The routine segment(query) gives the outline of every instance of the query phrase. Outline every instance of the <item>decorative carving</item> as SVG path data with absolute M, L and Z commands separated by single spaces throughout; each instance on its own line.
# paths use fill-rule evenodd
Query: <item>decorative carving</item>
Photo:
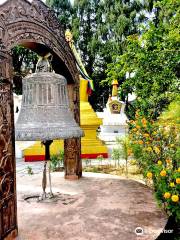
M 80 151 L 79 153 L 80 142 L 79 138 L 72 138 L 70 139 L 66 139 L 64 142 L 64 156 L 65 174 L 65 178 L 70 179 L 78 179 L 82 174 L 82 165 L 80 159 Z
M 10 80 L 11 73 L 10 64 L 11 66 L 10 56 L 5 52 L 1 50 L 0 51 L 0 79 L 4 79 L 5 78 L 9 80 Z
M 43 44 L 47 46 L 59 56 L 62 60 L 70 72 L 74 82 L 79 81 L 78 74 L 76 66 L 74 57 L 68 44 L 65 40 L 64 30 L 60 24 L 53 11 L 46 6 L 43 2 L 39 0 L 35 0 L 31 3 L 25 0 L 18 0 L 16 1 L 10 0 L 0 7 L 0 44 L 4 45 L 9 50 L 15 45 L 24 41 L 35 42 Z
M 17 225 L 16 220 L 16 206 L 15 178 L 14 174 L 15 164 L 14 153 L 12 141 L 13 134 L 12 129 L 13 131 L 12 105 L 12 99 L 11 84 L 9 81 L 0 79 L 0 84 L 0 219 L 1 217 L 0 224 L 0 239 L 4 239 L 4 237 L 8 234 L 10 230 L 15 230 Z

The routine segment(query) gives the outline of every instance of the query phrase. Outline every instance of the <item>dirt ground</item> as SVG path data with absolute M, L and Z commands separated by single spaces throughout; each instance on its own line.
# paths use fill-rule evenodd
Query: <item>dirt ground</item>
M 27 175 L 17 175 L 18 207 L 18 217 L 19 235 L 18 240 L 108 240 L 154 240 L 160 234 L 166 223 L 167 219 L 164 213 L 157 206 L 151 190 L 141 183 L 123 178 L 106 174 L 84 173 L 82 179 L 75 181 L 64 180 L 62 173 L 56 172 L 52 174 L 53 191 L 56 197 L 55 202 L 37 202 L 33 199 L 25 202 L 24 198 L 28 196 L 38 195 L 41 191 L 41 173 L 35 174 L 31 176 Z M 137 235 L 134 230 L 138 227 L 142 227 L 143 234 Z

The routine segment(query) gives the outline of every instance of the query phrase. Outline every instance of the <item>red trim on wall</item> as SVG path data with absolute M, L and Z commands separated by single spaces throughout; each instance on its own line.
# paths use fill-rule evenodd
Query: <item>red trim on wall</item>
M 84 159 L 95 159 L 99 156 L 102 155 L 104 159 L 105 158 L 108 158 L 108 153 L 96 153 L 94 154 L 81 154 L 81 158 Z
M 25 161 L 26 162 L 30 162 L 39 161 L 43 161 L 45 160 L 45 156 L 43 155 L 27 155 L 24 157 Z M 100 155 L 104 156 L 102 157 L 104 158 L 108 158 L 108 154 L 106 153 L 98 153 L 94 154 L 81 154 L 81 158 L 84 159 L 95 159 Z
M 45 159 L 45 155 L 26 155 L 24 158 L 25 162 L 29 162 L 40 161 L 44 161 Z

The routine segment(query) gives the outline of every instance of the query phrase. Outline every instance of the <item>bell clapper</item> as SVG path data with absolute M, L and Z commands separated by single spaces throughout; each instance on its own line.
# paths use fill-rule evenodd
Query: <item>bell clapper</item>
M 40 200 L 43 200 L 47 198 L 46 190 L 47 184 L 47 162 L 48 164 L 48 168 L 49 172 L 48 170 L 49 177 L 50 191 L 49 198 L 53 198 L 54 196 L 52 192 L 51 175 L 50 157 L 50 146 L 53 141 L 54 140 L 45 140 L 47 141 L 42 141 L 42 143 L 45 147 L 45 159 L 43 173 L 42 185 L 43 193 Z
M 43 176 L 42 181 L 42 185 L 43 193 L 40 199 L 41 200 L 47 199 L 46 198 L 46 192 L 47 180 L 46 169 L 47 161 L 44 162 Z
M 49 180 L 50 194 L 50 198 L 53 198 L 54 196 L 52 190 L 51 176 L 51 165 L 49 160 L 48 164 L 48 168 L 49 172 L 48 171 L 49 175 Z

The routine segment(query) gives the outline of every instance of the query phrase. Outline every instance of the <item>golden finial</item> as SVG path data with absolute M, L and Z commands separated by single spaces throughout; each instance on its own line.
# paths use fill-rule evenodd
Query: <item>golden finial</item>
M 66 40 L 70 45 L 73 41 L 73 36 L 70 30 L 68 28 L 65 32 L 65 38 Z
M 112 96 L 115 97 L 118 95 L 118 81 L 117 80 L 113 80 L 112 85 L 113 86 L 112 91 Z

